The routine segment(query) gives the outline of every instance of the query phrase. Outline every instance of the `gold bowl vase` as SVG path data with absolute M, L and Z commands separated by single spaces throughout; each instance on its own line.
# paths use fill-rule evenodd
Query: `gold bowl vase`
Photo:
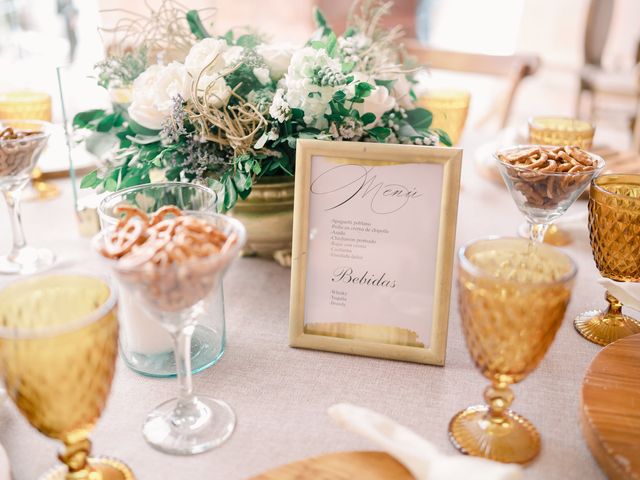
M 527 463 L 538 455 L 540 448 L 540 435 L 531 422 L 509 408 L 514 398 L 510 385 L 521 381 L 538 366 L 552 342 L 562 322 L 570 297 L 576 270 L 574 262 L 565 254 L 553 247 L 543 244 L 531 245 L 526 239 L 494 238 L 474 242 L 460 249 L 458 274 L 459 306 L 463 330 L 467 346 L 475 365 L 491 383 L 484 391 L 485 405 L 470 406 L 455 415 L 449 425 L 449 436 L 455 447 L 464 453 L 506 463 Z
M 261 177 L 253 187 L 250 196 L 245 200 L 238 200 L 236 205 L 229 214 L 242 222 L 246 227 L 248 239 L 242 254 L 246 256 L 255 256 L 272 258 L 282 266 L 291 267 L 291 255 L 293 220 L 294 186 L 294 177 L 284 176 L 278 177 Z
M 624 174 L 602 175 L 592 181 L 590 190 L 589 209 L 589 225 L 591 246 L 596 265 L 602 276 L 612 280 L 636 282 L 640 281 L 640 175 Z M 606 345 L 614 341 L 632 334 L 640 333 L 640 322 L 622 313 L 622 304 L 610 293 L 606 291 L 605 298 L 609 305 L 606 311 L 591 311 L 580 314 L 575 320 L 574 325 L 578 332 L 587 339 L 600 345 Z

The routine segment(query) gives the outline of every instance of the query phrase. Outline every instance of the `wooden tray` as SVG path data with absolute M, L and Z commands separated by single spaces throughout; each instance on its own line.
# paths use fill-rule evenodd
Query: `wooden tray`
M 334 453 L 302 460 L 279 467 L 254 477 L 250 480 L 378 480 L 413 480 L 414 478 L 403 466 L 390 456 L 383 452 L 367 451 L 351 451 Z
M 582 405 L 581 422 L 583 433 L 592 454 L 610 479 L 640 480 L 640 333 L 617 341 L 607 346 L 598 353 L 587 370 L 582 385 L 581 401 Z

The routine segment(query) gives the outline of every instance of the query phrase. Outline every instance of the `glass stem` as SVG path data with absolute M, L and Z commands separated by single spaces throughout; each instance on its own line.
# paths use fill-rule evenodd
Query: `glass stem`
M 529 221 L 530 227 L 530 240 L 535 243 L 543 243 L 546 232 L 548 230 L 549 224 L 536 224 Z
M 189 411 L 194 405 L 196 400 L 193 394 L 191 356 L 191 339 L 196 326 L 189 325 L 180 329 L 177 333 L 173 334 L 175 360 L 180 390 L 175 415 L 176 418 L 183 418 L 190 415 Z
M 13 237 L 13 243 L 11 252 L 9 256 L 10 259 L 15 257 L 21 249 L 26 246 L 26 242 L 23 230 L 20 213 L 20 197 L 21 189 L 11 190 L 3 191 L 3 193 L 8 209 Z
M 609 304 L 602 321 L 606 324 L 618 327 L 624 325 L 623 315 L 622 310 L 623 305 L 619 300 L 608 291 L 605 291 L 605 299 Z
M 58 454 L 58 459 L 67 466 L 68 471 L 64 478 L 67 480 L 88 480 L 93 469 L 89 465 L 88 460 L 91 449 L 91 442 L 87 437 L 81 438 L 68 438 L 64 440 L 65 449 Z
M 488 417 L 492 424 L 497 425 L 509 424 L 509 419 L 505 414 L 513 401 L 514 397 L 512 390 L 509 388 L 509 384 L 505 382 L 494 381 L 493 384 L 485 389 L 484 396 L 486 402 L 489 408 Z

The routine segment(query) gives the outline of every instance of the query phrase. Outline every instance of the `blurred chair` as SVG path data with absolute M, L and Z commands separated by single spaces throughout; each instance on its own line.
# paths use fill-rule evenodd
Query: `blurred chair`
M 635 60 L 636 64 L 635 71 L 627 71 L 617 72 L 605 70 L 602 66 L 602 58 L 611 25 L 615 0 L 590 0 L 584 39 L 584 65 L 580 72 L 580 84 L 576 104 L 576 116 L 580 118 L 584 97 L 588 96 L 588 102 L 587 118 L 591 121 L 599 109 L 598 100 L 603 97 L 614 98 L 634 102 L 632 113 L 626 108 L 627 113 L 635 114 L 634 148 L 640 151 L 640 128 L 637 120 L 640 109 L 640 42 L 638 46 Z
M 500 105 L 497 110 L 500 128 L 504 128 L 508 122 L 513 102 L 522 80 L 526 77 L 534 74 L 538 68 L 540 63 L 539 58 L 534 55 L 517 54 L 513 55 L 491 55 L 435 49 L 421 44 L 414 40 L 408 40 L 405 45 L 410 56 L 415 58 L 419 64 L 428 68 L 458 72 L 479 74 L 506 78 L 508 86 Z
M 381 24 L 389 28 L 398 25 L 402 26 L 407 37 L 416 38 L 416 13 L 418 0 L 395 0 L 390 10 L 389 15 L 383 18 Z M 324 14 L 329 24 L 338 35 L 342 34 L 345 30 L 348 14 L 351 7 L 352 1 L 324 0 L 313 0 L 313 2 Z

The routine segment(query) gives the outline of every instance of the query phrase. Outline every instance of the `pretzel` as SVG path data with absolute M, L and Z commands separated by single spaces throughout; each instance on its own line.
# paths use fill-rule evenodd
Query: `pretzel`
M 8 127 L 0 130 L 0 177 L 18 175 L 26 171 L 31 167 L 35 157 L 34 152 L 38 149 L 43 148 L 45 143 L 42 137 L 34 139 L 30 138 L 43 132 L 37 131 L 18 130 Z
M 535 146 L 525 148 L 507 153 L 499 153 L 498 158 L 505 167 L 507 175 L 511 180 L 513 187 L 523 195 L 527 206 L 544 209 L 555 208 L 557 204 L 572 195 L 577 189 L 582 189 L 591 179 L 598 162 L 591 155 L 577 147 L 571 146 Z
M 153 214 L 150 219 L 149 225 L 153 226 L 162 221 L 167 215 L 172 214 L 176 217 L 182 216 L 182 211 L 176 206 L 172 205 L 168 205 L 162 207 Z

